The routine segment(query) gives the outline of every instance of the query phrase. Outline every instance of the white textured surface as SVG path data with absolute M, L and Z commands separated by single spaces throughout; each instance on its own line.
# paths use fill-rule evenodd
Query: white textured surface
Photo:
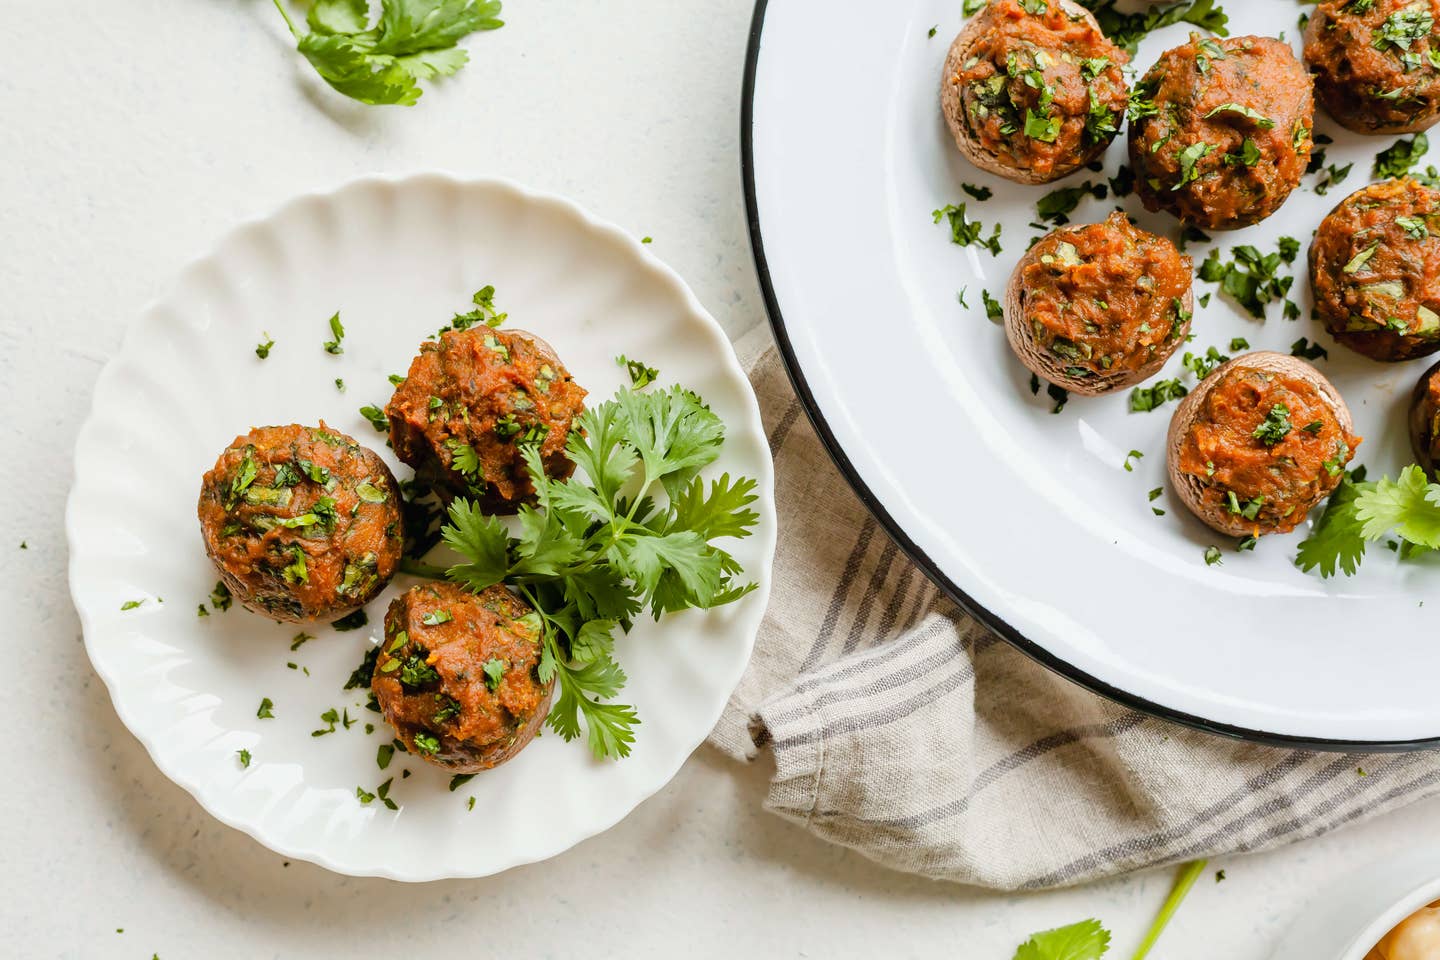
M 9 777 L 0 834 L 6 955 L 21 958 L 313 958 L 370 955 L 674 956 L 926 956 L 1005 960 L 1028 931 L 1094 913 L 1116 929 L 1118 946 L 1133 944 L 1170 882 L 1163 872 L 1045 897 L 992 896 L 895 875 L 817 841 L 759 809 L 768 771 L 739 769 L 702 749 L 674 782 L 613 830 L 552 861 L 492 879 L 417 885 L 339 878 L 298 862 L 290 865 L 211 817 L 161 775 L 119 721 L 84 655 L 65 584 L 61 512 L 71 473 L 70 452 L 101 362 L 116 351 L 125 326 L 183 264 L 240 219 L 267 211 L 289 196 L 361 173 L 438 166 L 514 177 L 570 196 L 602 216 L 655 239 L 654 252 L 675 267 L 732 335 L 763 320 L 744 231 L 736 142 L 747 1 L 514 0 L 505 30 L 475 40 L 476 61 L 457 82 L 408 111 L 370 111 L 334 101 L 291 58 L 272 8 L 261 0 L 126 1 L 81 0 L 60 17 L 53 4 L 0 3 L 0 117 L 0 408 L 7 414 L 0 482 L 12 505 L 0 514 L 0 618 L 6 625 L 8 733 L 0 750 Z M 1157 952 L 1156 960 L 1259 960 L 1318 885 L 1433 838 L 1437 803 L 1297 848 L 1227 863 L 1227 881 L 1199 885 Z

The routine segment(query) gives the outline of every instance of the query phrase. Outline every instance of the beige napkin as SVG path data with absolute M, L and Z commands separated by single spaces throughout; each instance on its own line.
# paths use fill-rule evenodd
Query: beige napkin
M 1213 737 L 1118 707 L 1053 674 L 989 633 L 939 594 L 880 528 L 832 465 L 793 393 L 766 328 L 736 344 L 760 400 L 776 468 L 780 530 L 772 596 L 750 666 L 709 742 L 747 762 L 768 749 L 777 764 L 766 808 L 892 868 L 1006 890 L 1064 886 L 1150 865 L 1277 846 L 1370 817 L 1440 791 L 1440 752 L 1347 756 L 1269 748 Z

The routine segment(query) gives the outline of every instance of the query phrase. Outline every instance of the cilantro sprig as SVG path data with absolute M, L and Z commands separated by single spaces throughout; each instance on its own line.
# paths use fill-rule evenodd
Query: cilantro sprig
M 469 61 L 468 53 L 456 44 L 473 32 L 502 27 L 500 0 L 381 0 L 378 22 L 371 28 L 370 0 L 314 0 L 305 19 L 310 32 L 302 33 L 285 7 L 285 0 L 272 0 L 297 43 L 297 49 L 333 89 L 363 103 L 413 105 L 422 96 L 421 81 L 454 74 Z
M 484 515 L 471 501 L 455 500 L 450 507 L 442 539 L 464 559 L 446 570 L 446 577 L 476 592 L 498 583 L 508 584 L 536 609 L 542 631 L 540 680 L 557 682 L 558 695 L 546 723 L 568 741 L 587 731 L 589 747 L 598 758 L 628 756 L 639 718 L 632 706 L 614 702 L 627 678 L 614 657 L 614 630 L 627 628 L 647 607 L 653 617 L 689 608 L 709 608 L 735 601 L 755 588 L 753 583 L 739 584 L 740 564 L 713 539 L 748 536 L 758 519 L 754 480 L 723 475 L 707 484 L 698 473 L 718 458 L 724 439 L 724 424 L 696 394 L 677 386 L 650 393 L 622 387 L 612 399 L 583 413 L 569 436 L 566 452 L 581 474 L 563 481 L 547 477 L 537 446 L 525 445 L 521 452 L 536 492 L 536 504 L 518 511 L 519 536 L 512 536 L 498 518 Z
M 1351 472 L 1333 492 L 1324 512 L 1299 547 L 1296 563 L 1305 571 L 1318 570 L 1322 578 L 1332 577 L 1339 571 L 1350 577 L 1357 572 L 1368 543 L 1390 539 L 1398 540 L 1402 557 L 1440 548 L 1440 484 L 1430 480 L 1422 467 L 1413 464 L 1404 468 L 1393 481 L 1387 476 L 1373 482 L 1365 481 L 1363 467 Z

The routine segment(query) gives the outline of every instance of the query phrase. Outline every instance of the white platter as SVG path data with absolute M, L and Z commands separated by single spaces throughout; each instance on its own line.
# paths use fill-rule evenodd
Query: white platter
M 1222 566 L 1206 566 L 1202 553 L 1218 540 L 1167 493 L 1152 504 L 1146 493 L 1164 484 L 1163 439 L 1174 403 L 1149 413 L 1129 413 L 1126 396 L 1074 400 L 1057 416 L 985 316 L 980 290 L 1001 296 L 1010 271 L 1034 235 L 1035 201 L 1052 188 L 1112 177 L 1125 157 L 1124 134 L 1111 146 L 1102 175 L 1084 171 L 1052 186 L 1022 187 L 982 173 L 957 154 L 938 109 L 938 91 L 945 52 L 964 21 L 955 0 L 901 0 L 883 5 L 759 0 L 746 75 L 742 140 L 752 239 L 773 324 L 799 393 L 838 463 L 887 528 L 936 581 L 993 629 L 1053 668 L 1122 703 L 1212 730 L 1263 741 L 1331 748 L 1402 748 L 1440 743 L 1438 604 L 1422 604 L 1440 583 L 1440 562 L 1399 562 L 1383 547 L 1373 546 L 1358 577 L 1324 581 L 1291 565 L 1300 535 L 1266 538 L 1254 553 L 1226 552 Z M 1357 457 L 1375 476 L 1411 461 L 1402 418 L 1410 389 L 1430 360 L 1383 366 L 1340 347 L 1310 318 L 1304 252 L 1323 214 L 1367 180 L 1374 155 L 1396 138 L 1354 136 L 1317 112 L 1317 130 L 1334 138 L 1328 161 L 1356 166 L 1326 197 L 1315 195 L 1313 175 L 1269 221 L 1189 246 L 1198 266 L 1210 248 L 1252 244 L 1268 254 L 1286 234 L 1303 243 L 1292 272 L 1302 320 L 1253 320 L 1218 294 L 1195 314 L 1193 351 L 1245 337 L 1253 348 L 1286 351 L 1302 335 L 1330 349 L 1319 366 L 1345 394 L 1365 441 Z M 1231 35 L 1284 33 L 1298 51 L 1300 3 L 1225 1 Z M 971 218 L 1004 224 L 1004 253 L 953 245 L 930 211 L 969 200 Z M 1192 28 L 1181 23 L 1146 37 L 1132 63 L 1140 73 Z M 1146 214 L 1134 195 L 1119 201 L 1145 228 L 1179 239 L 1174 218 Z M 1101 220 L 1116 201 L 1087 200 L 1071 217 L 1077 223 Z M 961 192 L 962 181 L 992 188 L 995 198 L 979 204 Z M 1180 351 L 1157 377 L 1181 376 Z M 1122 466 L 1132 448 L 1146 455 L 1127 473 Z M 1197 280 L 1196 296 L 1218 287 Z M 968 310 L 956 301 L 967 286 Z
M 67 517 L 71 585 L 92 663 L 108 685 L 118 713 L 165 773 L 220 819 L 277 851 L 343 873 L 417 880 L 484 875 L 553 855 L 610 826 L 668 781 L 710 730 L 744 670 L 766 602 L 775 534 L 771 466 L 757 404 L 723 333 L 679 278 L 630 237 L 564 201 L 502 182 L 428 175 L 357 180 L 331 193 L 299 197 L 269 217 L 243 225 L 181 274 L 173 289 L 136 321 L 97 385 L 93 411 L 80 435 Z M 760 521 L 753 537 L 727 543 L 760 589 L 728 607 L 640 623 L 617 643 L 617 657 L 630 677 L 624 696 L 642 716 L 632 756 L 620 762 L 594 762 L 583 742 L 567 743 L 548 732 L 512 761 L 450 792 L 448 775 L 399 752 L 382 772 L 376 750 L 392 738 L 380 715 L 365 709 L 365 691 L 340 689 L 380 626 L 390 596 L 415 581 L 403 575 L 369 607 L 370 628 L 342 634 L 323 624 L 304 628 L 316 637 L 290 652 L 298 626 L 275 623 L 239 608 L 197 616 L 216 579 L 199 536 L 196 507 L 201 476 L 228 442 L 254 425 L 325 421 L 381 453 L 401 477 L 409 475 L 357 408 L 389 399 L 388 373 L 403 373 L 420 344 L 488 282 L 511 325 L 548 339 L 595 401 L 611 396 L 626 374 L 611 359 L 623 352 L 660 368 L 662 383 L 679 382 L 699 392 L 729 425 L 728 441 L 714 469 L 758 479 Z M 358 725 L 316 738 L 322 711 L 346 707 Z M 343 356 L 326 354 L 327 318 L 339 309 L 346 329 Z M 356 799 L 389 777 L 397 811 Z M 276 341 L 264 362 L 254 355 L 265 331 Z M 256 719 L 262 696 L 273 700 L 275 720 Z M 254 757 L 247 770 L 237 762 L 240 748 Z

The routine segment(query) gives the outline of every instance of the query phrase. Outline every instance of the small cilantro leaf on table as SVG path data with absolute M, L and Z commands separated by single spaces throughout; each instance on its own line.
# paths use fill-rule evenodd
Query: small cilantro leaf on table
M 1019 947 L 1014 956 L 1014 960 L 1099 960 L 1108 950 L 1110 935 L 1097 919 L 1088 919 L 1073 924 L 1033 934 L 1030 939 Z
M 365 104 L 414 105 L 422 94 L 419 82 L 454 74 L 468 63 L 468 54 L 456 44 L 472 32 L 497 29 L 504 24 L 498 17 L 502 4 L 496 0 L 381 0 L 378 22 L 370 28 L 371 10 L 369 0 L 315 0 L 305 19 L 310 32 L 303 34 L 285 8 L 285 0 L 272 0 L 297 42 L 297 49 L 333 89 Z

